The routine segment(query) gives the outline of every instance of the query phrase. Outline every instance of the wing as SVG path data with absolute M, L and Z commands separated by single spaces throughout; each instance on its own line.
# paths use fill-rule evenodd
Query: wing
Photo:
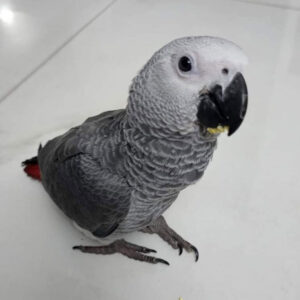
M 100 237 L 106 236 L 113 232 L 126 216 L 129 210 L 130 204 L 131 188 L 126 181 L 118 171 L 118 167 L 122 162 L 123 155 L 122 146 L 121 124 L 124 111 L 114 111 L 105 113 L 89 119 L 80 126 L 73 128 L 65 134 L 50 141 L 46 145 L 39 153 L 38 159 L 41 170 L 43 184 L 55 203 L 72 219 L 79 225 Z

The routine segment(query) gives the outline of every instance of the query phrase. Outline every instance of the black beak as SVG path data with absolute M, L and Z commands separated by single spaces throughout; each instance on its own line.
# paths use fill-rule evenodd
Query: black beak
M 216 128 L 219 126 L 229 126 L 228 136 L 232 135 L 240 126 L 245 116 L 248 102 L 248 96 L 246 83 L 244 78 L 241 73 L 237 73 L 225 90 L 222 95 L 222 88 L 219 84 L 215 86 L 210 90 L 200 94 L 201 101 L 198 107 L 197 117 L 199 122 L 208 128 Z

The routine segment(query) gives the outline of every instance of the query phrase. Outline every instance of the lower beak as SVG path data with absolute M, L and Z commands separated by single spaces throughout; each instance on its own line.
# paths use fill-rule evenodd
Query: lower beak
M 223 93 L 222 92 L 222 87 L 219 85 L 214 86 L 211 90 L 200 93 L 200 103 L 198 107 L 198 111 L 197 116 L 199 123 L 211 129 L 222 128 L 229 128 L 228 133 L 229 136 L 233 134 L 239 127 L 243 121 L 247 110 L 248 98 L 247 88 L 245 80 L 241 73 L 237 73 L 232 80 Z

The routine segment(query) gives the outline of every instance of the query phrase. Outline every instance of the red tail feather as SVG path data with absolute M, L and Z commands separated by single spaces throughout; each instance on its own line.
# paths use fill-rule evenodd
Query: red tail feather
M 26 174 L 34 179 L 39 180 L 41 180 L 41 175 L 40 170 L 36 157 L 34 158 L 23 162 L 24 170 Z
M 41 176 L 39 167 L 36 163 L 36 165 L 29 165 L 24 168 L 25 173 L 29 176 L 35 179 L 40 180 L 41 180 Z

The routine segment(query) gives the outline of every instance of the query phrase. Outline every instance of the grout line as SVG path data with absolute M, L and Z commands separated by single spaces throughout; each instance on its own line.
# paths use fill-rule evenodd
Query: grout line
M 16 84 L 7 91 L 0 99 L 0 103 L 4 101 L 24 83 L 28 80 L 36 73 L 47 64 L 47 63 L 70 43 L 83 31 L 88 27 L 102 15 L 114 4 L 119 0 L 112 0 L 110 3 L 101 10 L 93 17 L 86 23 L 81 27 L 56 49 L 49 55 L 31 71 Z
M 285 10 L 289 10 L 300 11 L 300 7 L 286 5 L 282 4 L 278 4 L 267 2 L 259 2 L 247 0 L 235 0 L 233 1 L 240 2 L 250 4 L 264 6 L 277 8 Z

